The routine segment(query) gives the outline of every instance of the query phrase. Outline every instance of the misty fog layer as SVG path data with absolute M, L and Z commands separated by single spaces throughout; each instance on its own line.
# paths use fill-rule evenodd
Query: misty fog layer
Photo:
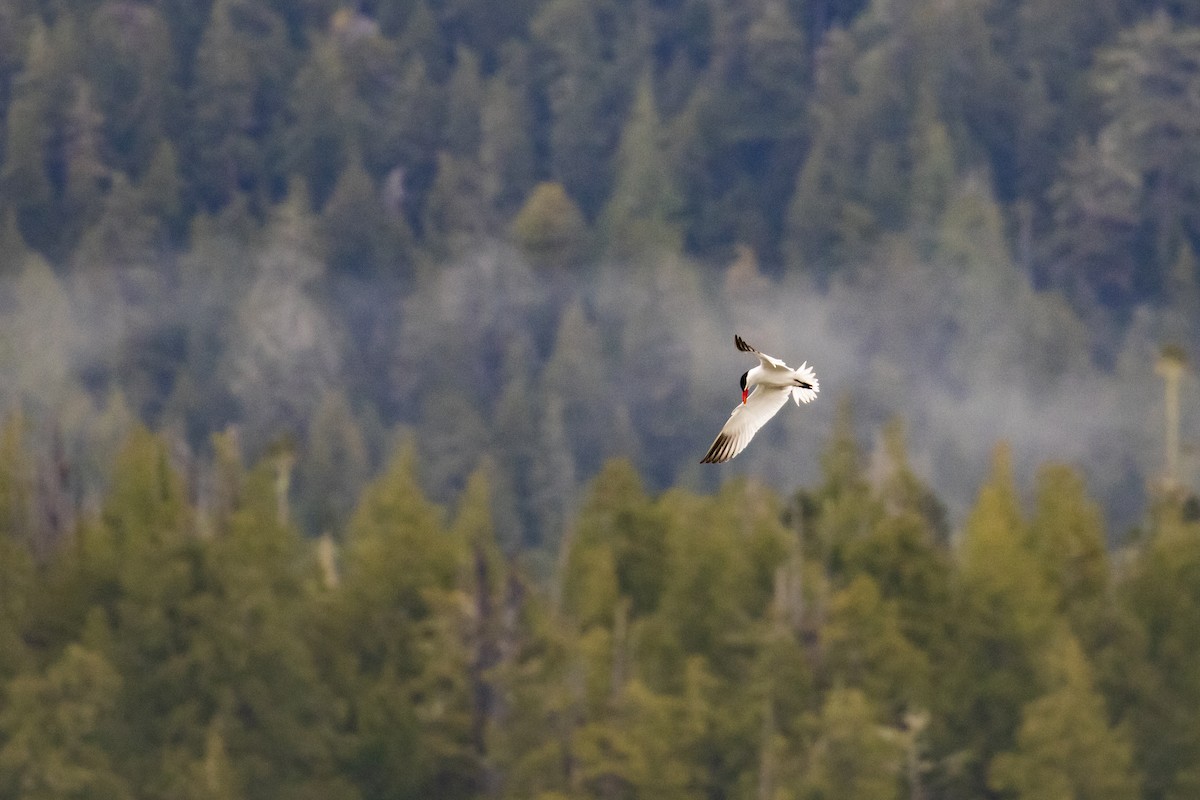
M 1064 461 L 1082 469 L 1120 536 L 1142 513 L 1145 488 L 1162 464 L 1162 383 L 1153 369 L 1170 311 L 1142 309 L 1124 326 L 1087 327 L 1053 294 L 1036 292 L 1012 262 L 984 212 L 965 219 L 957 241 L 895 242 L 880 250 L 879 261 L 821 287 L 803 278 L 767 279 L 747 252 L 734 264 L 707 268 L 672 255 L 572 272 L 532 268 L 518 252 L 498 242 L 472 247 L 413 288 L 329 274 L 283 222 L 265 239 L 247 244 L 219 236 L 153 270 L 125 266 L 78 270 L 65 282 L 35 256 L 3 284 L 4 402 L 28 407 L 44 442 L 57 435 L 81 464 L 73 479 L 81 502 L 101 491 L 106 457 L 130 423 L 139 418 L 172 435 L 181 461 L 204 461 L 210 435 L 234 425 L 252 457 L 286 439 L 301 452 L 297 505 L 318 508 L 307 496 L 354 495 L 400 437 L 416 437 L 426 488 L 442 502 L 454 499 L 481 458 L 490 458 L 504 477 L 496 514 L 508 545 L 554 545 L 583 485 L 609 457 L 632 458 L 652 487 L 714 488 L 735 476 L 750 475 L 784 491 L 815 483 L 838 405 L 850 403 L 863 444 L 870 446 L 886 420 L 904 424 L 913 466 L 960 521 L 999 441 L 1010 442 L 1022 486 L 1043 462 Z M 738 459 L 719 467 L 697 463 L 740 396 L 737 379 L 753 363 L 732 347 L 735 331 L 766 353 L 815 367 L 822 386 L 817 403 L 785 407 Z M 306 521 L 313 529 L 341 524 L 327 508 Z M 1184 385 L 1184 422 L 1195 412 L 1195 383 Z M 222 270 L 199 270 L 198 264 L 220 258 Z

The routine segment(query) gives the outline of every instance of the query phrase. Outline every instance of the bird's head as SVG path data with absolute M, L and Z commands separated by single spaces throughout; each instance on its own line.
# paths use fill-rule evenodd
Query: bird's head
M 749 391 L 747 384 L 748 371 L 742 374 L 740 378 L 740 384 L 742 392 L 742 404 L 746 403 Z

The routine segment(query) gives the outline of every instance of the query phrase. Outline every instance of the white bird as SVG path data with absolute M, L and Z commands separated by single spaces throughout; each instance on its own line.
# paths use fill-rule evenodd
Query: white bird
M 735 335 L 735 344 L 738 350 L 755 354 L 761 363 L 741 375 L 740 381 L 742 392 L 742 403 L 736 407 L 700 463 L 723 463 L 738 455 L 749 443 L 757 431 L 781 409 L 790 395 L 797 405 L 814 401 L 819 390 L 819 383 L 814 371 L 805 361 L 798 370 L 790 368 L 781 360 L 760 352 Z

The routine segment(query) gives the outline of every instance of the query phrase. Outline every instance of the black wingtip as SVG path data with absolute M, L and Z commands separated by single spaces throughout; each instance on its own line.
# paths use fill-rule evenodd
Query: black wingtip
M 722 433 L 716 439 L 705 456 L 699 463 L 710 463 L 714 464 L 723 463 L 729 460 L 733 457 L 734 442 L 732 437 Z
M 744 352 L 757 352 L 754 348 L 749 345 L 737 334 L 735 334 L 735 345 L 738 350 Z

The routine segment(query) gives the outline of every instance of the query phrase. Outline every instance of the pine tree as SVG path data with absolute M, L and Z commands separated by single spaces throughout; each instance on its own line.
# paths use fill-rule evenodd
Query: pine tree
M 910 216 L 912 225 L 917 226 L 918 234 L 933 230 L 951 196 L 957 170 L 948 130 L 938 114 L 937 103 L 933 94 L 927 91 L 921 93 L 920 102 L 914 121 L 914 131 L 908 146 L 913 155 L 912 175 L 911 179 L 912 193 Z
M 931 680 L 929 658 L 905 636 L 897 602 L 883 599 L 876 583 L 866 575 L 859 575 L 848 586 L 834 594 L 830 601 L 829 620 L 820 632 L 824 666 L 834 685 L 860 689 L 873 703 L 897 717 L 905 710 L 929 706 Z
M 1038 558 L 1048 584 L 1058 597 L 1058 608 L 1071 622 L 1076 635 L 1087 645 L 1100 632 L 1092 629 L 1106 605 L 1110 581 L 1110 571 L 1101 511 L 1088 496 L 1082 479 L 1072 468 L 1062 465 L 1046 465 L 1038 474 L 1034 513 L 1029 526 L 1029 547 Z
M 607 365 L 610 361 L 604 349 L 599 327 L 588 316 L 581 302 L 573 302 L 562 314 L 555 339 L 554 348 L 541 376 L 541 393 L 562 398 L 566 432 L 580 471 L 587 475 L 596 472 L 607 458 L 626 455 L 634 451 L 636 441 L 628 409 L 605 392 Z
M 224 376 L 233 395 L 247 408 L 254 411 L 246 428 L 247 446 L 253 452 L 282 430 L 298 431 L 339 374 L 338 334 L 325 310 L 311 294 L 313 284 L 323 275 L 324 265 L 306 189 L 294 183 L 287 199 L 275 208 L 262 246 L 255 251 L 256 270 L 253 282 L 239 299 L 233 324 L 240 346 L 225 349 Z
M 8 416 L 0 427 L 0 686 L 26 665 L 30 654 L 21 632 L 28 621 L 30 600 L 36 577 L 31 546 L 35 539 L 33 470 L 24 442 L 26 424 L 22 415 L 14 413 Z
M 583 626 L 592 623 L 611 625 L 618 597 L 628 600 L 631 620 L 654 611 L 659 603 L 667 555 L 663 520 L 654 510 L 632 465 L 626 460 L 609 461 L 592 483 L 578 516 L 566 564 L 564 606 Z M 589 575 L 591 569 L 599 569 L 598 576 Z
M 601 218 L 601 226 L 609 254 L 618 259 L 627 259 L 655 251 L 674 252 L 680 249 L 682 242 L 676 219 L 682 202 L 673 186 L 673 175 L 650 79 L 643 77 L 638 85 L 616 156 L 614 185 Z
M 703 796 L 695 786 L 698 777 L 689 740 L 694 734 L 689 725 L 687 705 L 679 697 L 658 695 L 636 680 L 626 687 L 605 720 L 592 722 L 581 727 L 576 736 L 574 753 L 577 760 L 578 779 L 583 797 L 606 798 L 634 794 L 674 800 L 689 800 Z
M 1014 751 L 997 755 L 990 769 L 990 784 L 998 791 L 1013 791 L 1020 800 L 1080 797 L 1115 800 L 1138 796 L 1139 782 L 1133 767 L 1133 754 L 1127 730 L 1109 726 L 1103 697 L 1094 689 L 1088 664 L 1081 648 L 1073 637 L 1066 635 L 1053 648 L 1050 668 L 1055 674 L 1056 688 L 1025 705 Z
M 464 637 L 469 653 L 467 668 L 471 695 L 471 740 L 480 769 L 480 790 L 494 797 L 504 782 L 497 757 L 509 712 L 507 689 L 503 682 L 504 668 L 510 664 L 516 653 L 519 633 L 514 616 L 519 613 L 518 601 L 510 595 L 516 577 L 505 563 L 496 540 L 492 511 L 493 502 L 491 480 L 495 468 L 488 461 L 472 473 L 462 494 L 453 527 L 455 538 L 466 544 L 470 552 L 467 576 L 463 581 L 464 589 L 469 596 L 472 607 Z
M 550 173 L 579 204 L 586 218 L 595 219 L 611 189 L 611 162 L 619 137 L 620 115 L 609 113 L 613 107 L 623 108 L 627 102 L 626 87 L 633 83 L 625 73 L 629 66 L 621 61 L 622 26 L 631 24 L 626 16 L 614 15 L 609 18 L 614 25 L 601 26 L 602 10 L 580 0 L 553 0 L 542 6 L 530 24 L 534 47 L 542 48 L 546 83 L 542 88 L 548 103 L 550 115 L 548 134 Z M 590 87 L 586 93 L 577 89 L 582 86 Z
M 514 216 L 533 186 L 537 167 L 534 139 L 528 132 L 534 127 L 534 113 L 530 99 L 529 57 L 527 49 L 513 43 L 506 48 L 506 59 L 494 75 L 485 81 L 480 118 L 479 164 L 482 173 L 480 180 L 483 196 L 499 219 L 507 220 Z
M 46 245 L 50 237 L 44 226 L 51 222 L 53 191 L 46 169 L 51 132 L 49 116 L 50 106 L 60 89 L 61 78 L 57 73 L 48 33 L 40 18 L 35 17 L 32 21 L 23 69 L 13 82 L 12 99 L 8 102 L 5 117 L 4 163 L 0 174 L 6 195 L 20 199 L 16 206 L 23 233 L 38 246 Z
M 864 800 L 891 800 L 900 796 L 899 791 L 902 759 L 899 745 L 877 721 L 868 699 L 858 689 L 834 689 L 828 693 L 819 716 L 813 720 L 814 739 L 808 753 L 808 769 L 803 778 L 802 796 L 857 798 Z
M 395 453 L 385 471 L 365 489 L 348 527 L 339 589 L 326 598 L 317 620 L 322 638 L 336 645 L 326 648 L 322 669 L 349 712 L 344 733 L 347 739 L 342 769 L 364 798 L 466 797 L 477 787 L 479 756 L 471 738 L 472 724 L 464 612 L 465 600 L 458 581 L 470 562 L 468 545 L 446 528 L 443 512 L 426 498 L 417 481 L 413 446 L 405 445 Z
M 121 675 L 102 654 L 74 643 L 42 673 L 28 673 L 15 678 L 6 689 L 6 703 L 0 717 L 0 791 L 9 796 L 44 800 L 66 797 L 92 797 L 104 800 L 124 800 L 135 796 L 127 780 L 116 771 L 107 747 L 112 733 L 118 695 L 122 682 Z
M 960 567 L 949 634 L 954 643 L 939 683 L 934 717 L 946 726 L 939 734 L 947 737 L 960 752 L 967 768 L 958 778 L 970 781 L 964 791 L 979 791 L 986 782 L 986 765 L 994 753 L 1011 745 L 1018 729 L 1021 708 L 1040 693 L 1038 665 L 1045 649 L 1058 629 L 1054 594 L 1028 544 L 1028 528 L 1019 503 L 1008 446 L 1000 444 L 993 455 L 992 474 L 979 491 L 978 498 L 967 519 L 959 549 Z
M 483 81 L 479 59 L 475 52 L 460 45 L 455 52 L 455 65 L 448 84 L 446 120 L 444 134 L 449 153 L 459 159 L 470 161 L 478 158 L 481 139 L 481 110 L 484 94 Z
M 567 194 L 563 186 L 557 183 L 541 183 L 535 186 L 513 222 L 512 228 L 514 237 L 534 266 L 563 268 L 572 266 L 581 255 L 586 234 L 586 225 L 579 209 Z
M 867 534 L 879 518 L 882 510 L 870 491 L 865 472 L 865 457 L 857 441 L 854 427 L 853 408 L 848 398 L 840 401 L 830 441 L 821 455 L 823 483 L 808 500 L 816 506 L 816 521 L 815 536 L 809 537 L 804 544 L 823 566 L 830 578 L 836 581 L 843 578 L 842 570 L 847 548 Z
M 1149 797 L 1187 797 L 1200 783 L 1195 767 L 1200 749 L 1200 731 L 1188 710 L 1200 695 L 1200 676 L 1187 654 L 1200 645 L 1197 625 L 1200 618 L 1200 597 L 1194 577 L 1200 569 L 1200 537 L 1196 525 L 1174 521 L 1159 525 L 1152 540 L 1138 553 L 1121 588 L 1122 606 L 1131 613 L 1134 625 L 1119 663 L 1108 665 L 1108 683 L 1114 687 L 1127 712 L 1136 756 L 1136 766 L 1145 778 L 1144 792 Z
M 1095 143 L 1080 140 L 1061 164 L 1061 176 L 1050 188 L 1054 222 L 1047 243 L 1054 257 L 1050 264 L 1049 275 L 1051 282 L 1077 306 L 1089 309 L 1099 302 L 1128 296 L 1137 264 L 1135 250 L 1143 185 L 1143 178 L 1125 162 L 1125 156 L 1112 135 L 1101 135 Z
M 94 100 L 94 90 L 90 82 L 81 77 L 72 81 L 71 100 L 63 114 L 60 153 L 64 178 L 62 193 L 63 211 L 70 227 L 62 234 L 70 241 L 76 240 L 81 232 L 98 217 L 101 211 L 104 188 L 111 178 L 111 169 L 105 162 L 102 154 L 104 147 L 102 126 L 104 119 Z
M 205 539 L 194 535 L 195 517 L 181 506 L 179 479 L 165 462 L 164 445 L 146 432 L 136 432 L 122 457 L 99 528 L 85 531 L 80 569 L 97 608 L 86 617 L 85 640 L 98 642 L 127 680 L 119 695 L 120 734 L 114 749 L 122 774 L 131 775 L 143 792 L 162 795 L 189 795 L 193 788 L 179 784 L 202 763 L 208 764 L 205 780 L 217 788 L 251 800 L 280 793 L 347 798 L 348 786 L 333 773 L 336 704 L 321 684 L 303 634 L 301 611 L 300 541 L 278 509 L 276 467 L 265 461 L 242 478 Z
M 491 230 L 492 223 L 481 183 L 482 175 L 475 157 L 463 158 L 444 152 L 437 157 L 436 175 L 427 195 L 421 219 L 424 244 L 434 253 L 444 257 L 467 252 Z
M 1159 280 L 1149 285 L 1158 288 L 1169 267 L 1175 239 L 1180 225 L 1196 219 L 1200 211 L 1193 198 L 1200 183 L 1200 173 L 1195 167 L 1200 130 L 1200 105 L 1196 101 L 1197 67 L 1200 62 L 1200 31 L 1188 26 L 1177 26 L 1165 12 L 1160 12 L 1124 33 L 1117 45 L 1099 52 L 1096 68 L 1096 85 L 1101 95 L 1108 122 L 1102 134 L 1112 136 L 1121 159 L 1140 178 L 1147 189 L 1141 204 L 1143 220 L 1152 227 L 1150 274 Z
M 309 48 L 305 62 L 299 68 L 289 91 L 287 106 L 292 119 L 286 130 L 286 155 L 283 163 L 289 174 L 303 174 L 312 190 L 315 204 L 322 208 L 346 168 L 353 148 L 364 127 L 362 118 L 365 114 L 362 100 L 356 94 L 349 54 L 334 38 L 321 37 L 316 39 Z
M 267 460 L 247 472 L 226 525 L 204 548 L 204 579 L 182 606 L 186 644 L 179 654 L 159 666 L 168 686 L 182 672 L 196 682 L 186 689 L 186 699 L 170 716 L 182 730 L 167 741 L 187 741 L 191 756 L 212 765 L 217 785 L 236 786 L 247 800 L 281 794 L 352 799 L 354 791 L 336 769 L 339 741 L 335 731 L 343 716 L 331 691 L 321 681 L 305 628 L 302 562 L 304 542 L 279 513 L 276 467 Z M 228 758 L 228 777 L 220 777 L 220 759 Z M 169 782 L 177 779 L 168 769 L 162 780 Z
M 378 189 L 358 158 L 352 153 L 348 158 L 349 163 L 339 176 L 322 211 L 319 226 L 328 254 L 328 262 L 332 271 L 340 275 L 365 280 L 379 279 L 390 274 L 408 277 L 411 242 L 411 233 L 404 221 L 388 213 Z
M 349 518 L 362 485 L 366 482 L 370 465 L 369 454 L 362 430 L 358 424 L 345 392 L 335 391 L 325 397 L 309 422 L 305 457 L 300 462 L 297 491 L 309 531 L 318 534 L 340 534 Z
M 166 143 L 166 133 L 177 118 L 180 97 L 177 80 L 181 73 L 178 53 L 173 47 L 170 24 L 176 20 L 155 6 L 126 7 L 118 3 L 104 2 L 95 10 L 87 24 L 84 60 L 89 81 L 95 90 L 95 103 L 103 121 L 105 148 L 115 167 L 132 176 L 142 175 L 158 150 Z
M 286 86 L 290 82 L 293 57 L 284 22 L 269 5 L 238 0 L 215 0 L 196 54 L 189 96 L 193 112 L 185 141 L 183 157 L 187 180 L 201 206 L 212 211 L 229 203 L 238 192 L 247 192 L 253 209 L 264 212 L 270 200 L 275 167 L 271 150 L 281 126 Z
M 681 492 L 668 494 L 659 501 L 667 527 L 667 563 L 654 633 L 662 642 L 646 644 L 656 650 L 657 676 L 662 679 L 681 666 L 673 660 L 690 655 L 703 656 L 716 674 L 726 678 L 738 669 L 737 631 L 744 631 L 748 621 L 764 617 L 774 596 L 776 570 L 789 554 L 788 537 L 781 524 L 776 498 L 764 488 L 732 481 L 716 496 L 701 499 Z

